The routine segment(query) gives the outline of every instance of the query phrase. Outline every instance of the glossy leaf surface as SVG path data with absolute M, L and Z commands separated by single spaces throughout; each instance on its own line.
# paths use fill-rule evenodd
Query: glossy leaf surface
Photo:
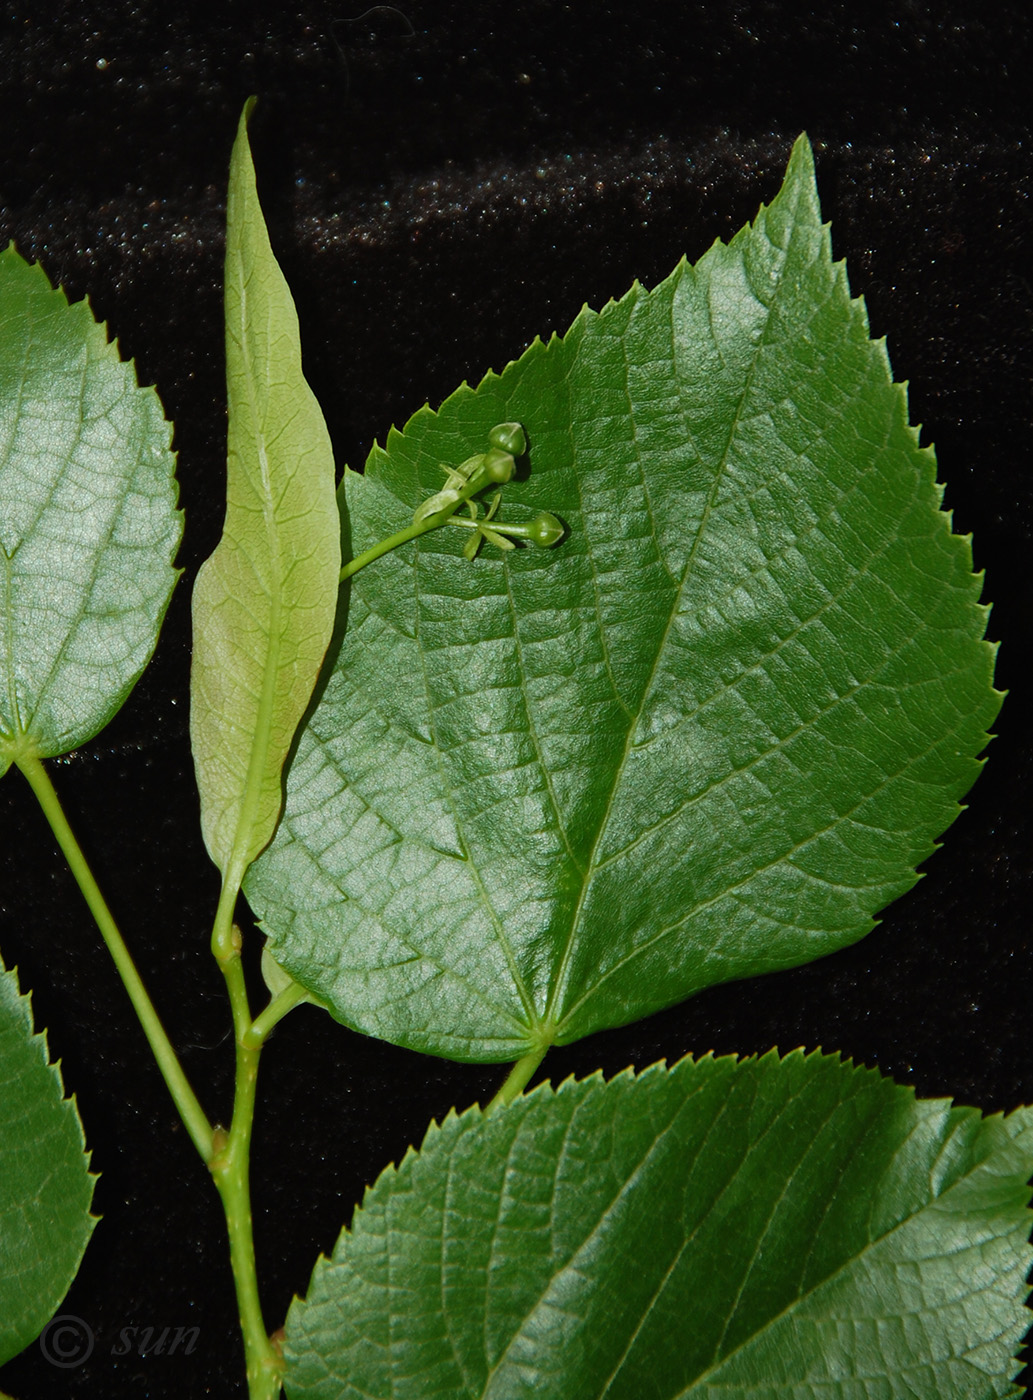
M 546 507 L 570 526 L 560 548 L 463 559 L 457 531 L 440 530 L 355 575 L 338 663 L 296 751 L 282 827 L 246 887 L 280 962 L 349 1024 L 404 1045 L 461 1059 L 504 1060 L 644 1016 L 717 982 L 804 963 L 863 937 L 878 911 L 908 888 L 978 772 L 977 758 L 999 704 L 969 545 L 941 511 L 934 458 L 908 423 L 906 400 L 821 225 L 809 146 L 800 140 L 778 198 L 745 230 L 647 293 L 637 286 L 598 314 L 585 310 L 564 338 L 534 344 L 514 365 L 415 417 L 344 484 L 353 553 L 404 525 L 418 503 L 504 419 L 525 425 L 530 475 L 505 487 L 502 518 L 525 518 Z
M 247 133 L 248 106 L 241 118 L 231 162 L 228 203 L 225 303 L 229 419 L 226 516 L 222 541 L 198 574 L 193 597 L 194 641 L 191 681 L 191 732 L 205 841 L 211 856 L 229 882 L 237 886 L 245 868 L 270 837 L 281 808 L 281 770 L 296 729 L 311 695 L 334 625 L 340 566 L 340 527 L 335 498 L 332 448 L 322 414 L 302 373 L 298 322 L 293 300 L 272 251 L 258 199 Z
M 0 257 L 0 774 L 26 746 L 43 757 L 63 754 L 92 737 L 116 714 L 151 656 L 177 574 L 171 564 L 182 534 L 168 424 L 154 388 L 139 388 L 132 364 L 125 363 L 84 300 L 70 306 L 62 290 L 52 288 L 40 266 L 25 262 L 11 246 Z
M 82 1127 L 74 1102 L 64 1099 L 60 1071 L 49 1063 L 45 1037 L 33 1032 L 29 999 L 19 994 L 16 976 L 0 964 L 0 1365 L 34 1341 L 64 1297 L 78 1269 L 95 1222 L 90 1213 L 94 1179 L 89 1172 Z
M 674 1068 L 540 1089 L 486 1120 L 476 1108 L 431 1130 L 421 1150 L 383 1174 L 289 1316 L 287 1393 L 295 1400 L 635 1400 L 861 1400 L 866 1397 L 948 1400 L 1012 1394 L 1016 1349 L 1027 1324 L 1024 1277 L 1031 1260 L 1027 1179 L 1033 1167 L 1033 1110 L 988 1119 L 944 1101 L 917 1101 L 910 1091 L 830 1057 L 797 1053 L 784 1059 L 682 1061 Z

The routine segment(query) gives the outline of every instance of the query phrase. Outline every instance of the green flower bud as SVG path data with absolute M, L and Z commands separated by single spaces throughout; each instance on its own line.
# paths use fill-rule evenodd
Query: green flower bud
M 527 525 L 525 537 L 536 547 L 545 548 L 554 546 L 561 540 L 565 533 L 565 526 L 556 516 L 548 512 L 541 512 Z
M 512 478 L 515 466 L 515 461 L 513 455 L 494 446 L 489 452 L 484 455 L 481 465 L 478 471 L 484 475 L 485 484 L 492 483 L 504 484 Z
M 517 458 L 523 455 L 527 449 L 526 437 L 522 425 L 516 422 L 508 422 L 495 425 L 491 430 L 488 438 L 490 446 Z

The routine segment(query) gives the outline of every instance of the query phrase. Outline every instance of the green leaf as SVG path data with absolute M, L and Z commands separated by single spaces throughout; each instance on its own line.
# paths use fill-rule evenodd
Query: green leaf
M 70 306 L 62 290 L 52 288 L 41 268 L 22 259 L 11 245 L 0 257 L 0 776 L 23 751 L 46 757 L 63 754 L 94 736 L 120 708 L 150 658 L 177 574 L 171 565 L 181 537 L 170 430 L 154 388 L 139 388 L 132 363 L 125 363 L 84 300 Z
M 356 575 L 336 668 L 296 750 L 281 829 L 246 886 L 280 963 L 350 1025 L 410 1047 L 467 1060 L 507 1060 L 644 1016 L 714 983 L 805 963 L 863 937 L 876 912 L 909 888 L 978 772 L 977 758 L 1000 703 L 968 539 L 951 534 L 930 449 L 920 447 L 881 342 L 870 342 L 863 303 L 853 300 L 820 218 L 809 146 L 799 141 L 780 194 L 749 228 L 648 292 L 638 287 L 473 388 L 463 385 L 436 414 L 424 408 L 344 483 L 354 552 L 400 527 L 427 493 L 503 419 L 526 427 L 530 476 L 504 487 L 506 518 L 548 508 L 570 527 L 556 551 L 523 550 L 467 563 L 457 531 L 439 530 Z
M 918 1102 L 910 1091 L 830 1056 L 772 1053 L 759 1060 L 705 1059 L 618 1077 L 546 1086 L 486 1119 L 477 1108 L 431 1128 L 422 1149 L 380 1176 L 329 1260 L 318 1261 L 306 1300 L 293 1304 L 287 1323 L 287 1392 L 292 1400 L 517 1400 L 643 1400 L 862 1400 L 867 1397 L 949 1400 L 1014 1394 L 1015 1353 L 1027 1324 L 1024 1275 L 1031 1262 L 1027 1179 L 1033 1169 L 1033 1109 L 987 1119 L 943 1100 Z
M 89 1173 L 81 1122 L 73 1100 L 64 1099 L 60 1071 L 49 1063 L 44 1034 L 33 1034 L 29 998 L 19 993 L 16 975 L 0 964 L 0 1365 L 33 1342 L 62 1300 L 76 1274 L 96 1220 L 89 1214 L 95 1178 Z
M 193 597 L 194 643 L 191 681 L 191 733 L 206 845 L 229 887 L 238 888 L 244 869 L 271 836 L 282 805 L 281 771 L 296 729 L 309 700 L 330 639 L 336 608 L 340 562 L 340 523 L 335 501 L 332 447 L 322 414 L 303 375 L 297 316 L 291 295 L 273 254 L 259 204 L 247 134 L 250 102 L 242 115 L 232 155 L 228 201 L 225 304 L 229 422 L 226 520 L 221 542 L 198 574 Z

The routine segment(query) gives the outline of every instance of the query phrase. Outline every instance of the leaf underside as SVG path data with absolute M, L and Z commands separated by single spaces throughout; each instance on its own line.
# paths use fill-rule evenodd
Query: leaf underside
M 1033 1109 L 983 1120 L 976 1110 L 916 1099 L 911 1091 L 831 1056 L 772 1053 L 759 1060 L 704 1059 L 622 1076 L 542 1087 L 486 1120 L 477 1108 L 431 1129 L 422 1149 L 382 1175 L 288 1317 L 286 1390 L 292 1400 L 568 1400 L 894 1400 L 954 1400 L 1015 1394 L 1016 1351 L 1027 1323 L 1024 1276 L 1031 1261 L 1027 1179 L 1033 1168 Z
M 651 293 L 638 286 L 597 314 L 585 309 L 564 338 L 535 344 L 514 364 L 415 416 L 343 484 L 353 554 L 403 525 L 452 464 L 482 447 L 492 423 L 515 419 L 528 430 L 530 475 L 504 488 L 506 519 L 546 507 L 566 520 L 570 535 L 559 549 L 463 559 L 460 531 L 440 530 L 364 569 L 351 584 L 343 645 L 320 703 L 298 741 L 280 830 L 245 885 L 279 962 L 348 1024 L 409 1047 L 459 1059 L 500 1061 L 638 1019 L 714 983 L 804 963 L 863 937 L 878 911 L 908 888 L 971 784 L 999 701 L 968 539 L 951 534 L 930 449 L 921 448 L 881 342 L 874 342 L 821 222 L 809 145 L 801 137 L 777 199 L 727 246 L 717 242 L 695 267 L 683 263 Z
M 340 568 L 340 524 L 335 500 L 333 451 L 321 411 L 303 375 L 298 322 L 294 302 L 273 253 L 259 202 L 247 133 L 250 104 L 241 117 L 231 163 L 227 217 L 226 344 L 229 417 L 226 519 L 220 544 L 198 573 L 193 598 L 194 643 L 191 678 L 191 735 L 206 847 L 227 881 L 236 889 L 247 865 L 270 838 L 281 808 L 281 771 L 298 724 L 309 701 L 333 630 Z
M 151 656 L 177 574 L 172 565 L 182 531 L 168 425 L 154 387 L 139 388 L 132 363 L 125 363 L 84 300 L 70 306 L 62 290 L 52 288 L 41 268 L 21 258 L 11 246 L 0 257 L 0 774 L 26 749 L 44 757 L 62 754 L 94 736 L 118 711 Z
M 19 993 L 16 975 L 0 965 L 0 1365 L 19 1353 L 35 1339 L 62 1300 L 76 1274 L 95 1222 L 90 1213 L 94 1179 L 89 1172 L 81 1122 L 73 1101 L 64 1099 L 60 1071 L 49 1063 L 44 1035 L 33 1033 L 29 998 Z

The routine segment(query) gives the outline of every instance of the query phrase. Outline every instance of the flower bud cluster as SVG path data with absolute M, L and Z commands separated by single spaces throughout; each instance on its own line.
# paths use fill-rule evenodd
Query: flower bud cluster
M 488 435 L 489 447 L 487 452 L 470 457 L 458 467 L 444 467 L 447 479 L 445 487 L 421 503 L 414 514 L 413 523 L 429 530 L 447 522 L 472 531 L 463 552 L 468 559 L 473 560 L 485 540 L 503 550 L 515 548 L 514 539 L 542 548 L 552 547 L 563 538 L 565 527 L 557 517 L 544 511 L 526 524 L 504 524 L 494 519 L 502 498 L 497 489 L 482 516 L 476 497 L 486 491 L 503 486 L 513 478 L 517 460 L 527 452 L 527 439 L 522 425 L 514 422 L 496 424 Z M 467 509 L 467 515 L 455 514 L 463 504 Z

